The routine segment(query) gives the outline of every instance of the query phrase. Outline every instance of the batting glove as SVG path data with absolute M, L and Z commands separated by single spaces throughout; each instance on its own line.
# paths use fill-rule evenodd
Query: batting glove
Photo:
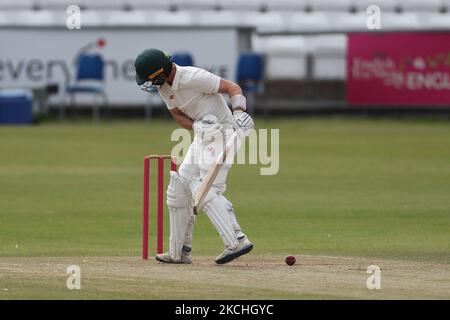
M 250 115 L 248 113 L 240 111 L 236 111 L 233 113 L 234 125 L 234 129 L 244 129 L 242 130 L 252 129 L 254 126 L 254 122 Z

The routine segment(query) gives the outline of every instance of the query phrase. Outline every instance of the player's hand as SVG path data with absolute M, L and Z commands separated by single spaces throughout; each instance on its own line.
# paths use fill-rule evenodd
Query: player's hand
M 192 128 L 194 132 L 195 137 L 196 136 L 201 136 L 202 132 L 202 124 L 201 120 L 196 120 L 198 121 L 194 121 L 192 125 Z
M 254 126 L 254 122 L 250 115 L 248 113 L 241 111 L 235 111 L 233 114 L 234 123 L 233 125 L 235 130 L 240 129 L 247 130 L 253 128 Z
M 217 120 L 217 118 L 211 115 L 207 115 L 200 120 L 194 121 L 192 126 L 195 134 L 201 139 L 203 145 L 205 146 L 209 144 L 217 139 L 222 139 L 223 133 L 223 127 Z

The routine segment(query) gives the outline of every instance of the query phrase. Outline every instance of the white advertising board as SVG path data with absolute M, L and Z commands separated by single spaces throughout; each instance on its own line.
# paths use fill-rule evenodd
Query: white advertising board
M 135 82 L 134 60 L 138 53 L 147 48 L 159 48 L 171 54 L 178 52 L 189 52 L 193 57 L 195 66 L 204 68 L 225 78 L 235 80 L 235 68 L 242 40 L 239 36 L 239 29 L 233 28 L 178 28 L 174 27 L 158 28 L 110 28 L 86 28 L 79 30 L 70 30 L 62 28 L 0 28 L 0 88 L 21 87 L 37 87 L 49 84 L 58 84 L 60 89 L 59 95 L 51 97 L 50 104 L 58 104 L 61 100 L 61 93 L 67 83 L 72 83 L 75 76 L 75 66 L 74 61 L 77 54 L 82 48 L 92 43 L 90 50 L 101 54 L 105 63 L 105 88 L 110 105 L 144 105 L 146 100 L 145 92 L 140 91 Z

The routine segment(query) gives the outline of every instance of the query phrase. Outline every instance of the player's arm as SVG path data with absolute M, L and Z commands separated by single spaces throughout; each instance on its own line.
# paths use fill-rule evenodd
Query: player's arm
M 231 81 L 224 79 L 220 79 L 219 89 L 218 92 L 227 94 L 230 98 L 232 102 L 233 110 L 234 111 L 245 111 L 245 105 L 241 105 L 246 103 L 245 102 L 245 98 L 243 95 L 241 87 L 237 84 Z M 233 105 L 233 100 L 237 100 L 236 105 Z
M 234 126 L 236 128 L 248 129 L 253 128 L 253 121 L 249 115 L 245 112 L 246 108 L 246 99 L 242 93 L 242 90 L 239 85 L 231 81 L 219 77 L 205 70 L 197 69 L 196 73 L 192 77 L 189 82 L 184 85 L 194 90 L 197 90 L 206 94 L 221 94 L 223 93 L 228 95 L 230 99 L 233 112 Z
M 170 109 L 169 111 L 177 123 L 181 125 L 184 128 L 190 130 L 192 129 L 193 120 L 183 113 L 180 109 L 176 108 L 172 108 L 174 109 Z
M 188 82 L 184 83 L 184 86 L 190 89 L 199 91 L 206 94 L 214 94 L 221 93 L 226 94 L 229 96 L 233 110 L 234 111 L 242 112 L 246 110 L 246 100 L 243 95 L 241 87 L 237 84 L 231 81 L 224 79 L 205 70 L 201 69 L 197 69 L 194 74 Z
M 253 128 L 254 124 L 252 119 L 249 114 L 246 113 L 246 98 L 242 95 L 242 90 L 239 85 L 231 81 L 223 79 L 220 79 L 220 82 L 218 92 L 227 94 L 230 98 L 232 108 L 233 112 L 234 124 L 235 129 L 241 128 L 242 129 L 248 129 Z

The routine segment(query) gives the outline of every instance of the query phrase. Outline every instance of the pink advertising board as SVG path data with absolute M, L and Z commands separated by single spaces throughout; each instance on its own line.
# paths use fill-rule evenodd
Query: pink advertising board
M 350 106 L 450 106 L 450 33 L 418 33 L 357 33 L 348 35 L 347 74 L 347 99 Z

